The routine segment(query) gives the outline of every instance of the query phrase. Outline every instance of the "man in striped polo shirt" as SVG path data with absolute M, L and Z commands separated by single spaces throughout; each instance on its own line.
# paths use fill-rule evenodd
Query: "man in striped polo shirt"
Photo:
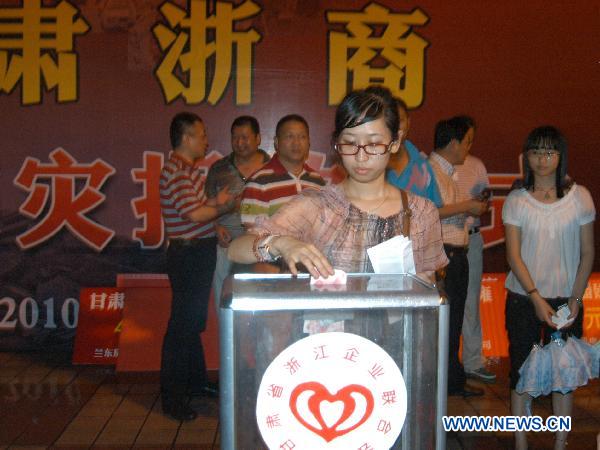
M 317 171 L 309 167 L 305 162 L 308 157 L 310 144 L 308 124 L 302 116 L 295 114 L 282 117 L 276 127 L 276 135 L 274 140 L 275 154 L 270 161 L 253 175 L 244 188 L 240 210 L 242 223 L 248 228 L 254 224 L 259 217 L 270 217 L 284 204 L 304 189 L 319 189 L 326 184 Z
M 161 171 L 160 185 L 161 207 L 169 244 L 167 252 L 167 270 L 172 290 L 172 300 L 171 313 L 163 343 L 161 369 L 161 395 L 163 412 L 178 420 L 194 420 L 196 413 L 189 404 L 189 394 L 207 392 L 205 362 L 200 333 L 205 330 L 211 284 L 216 260 L 216 238 L 212 221 L 232 208 L 236 203 L 226 187 L 211 200 L 207 200 L 204 191 L 204 175 L 198 168 L 198 162 L 204 157 L 208 144 L 205 127 L 200 117 L 192 113 L 183 112 L 173 117 L 170 128 L 170 138 L 173 152 Z

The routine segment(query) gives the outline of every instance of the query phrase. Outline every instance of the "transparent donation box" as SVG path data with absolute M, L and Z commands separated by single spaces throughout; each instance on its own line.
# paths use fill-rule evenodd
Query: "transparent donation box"
M 241 274 L 226 280 L 219 316 L 220 322 L 221 449 L 229 450 L 281 449 L 285 450 L 348 449 L 366 450 L 395 449 L 444 449 L 446 442 L 440 419 L 446 412 L 447 346 L 449 307 L 434 287 L 411 275 L 349 274 L 346 285 L 312 286 L 308 276 Z

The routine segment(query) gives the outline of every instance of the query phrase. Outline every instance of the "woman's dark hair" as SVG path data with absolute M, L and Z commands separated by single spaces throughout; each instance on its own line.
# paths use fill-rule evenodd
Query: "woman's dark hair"
M 388 88 L 381 86 L 371 86 L 365 89 L 353 91 L 347 94 L 336 110 L 335 121 L 335 130 L 332 136 L 333 142 L 335 142 L 344 129 L 356 127 L 383 117 L 385 121 L 386 126 L 391 133 L 393 141 L 398 139 L 399 117 L 396 102 Z
M 540 149 L 547 150 L 554 150 L 558 152 L 559 161 L 556 173 L 556 179 L 555 183 L 557 198 L 562 198 L 564 195 L 564 190 L 568 188 L 572 183 L 567 176 L 567 159 L 568 153 L 566 140 L 563 134 L 555 127 L 551 126 L 542 126 L 536 128 L 529 133 L 523 147 L 523 163 L 524 169 L 523 188 L 534 190 L 534 175 L 529 164 L 527 153 L 530 150 Z

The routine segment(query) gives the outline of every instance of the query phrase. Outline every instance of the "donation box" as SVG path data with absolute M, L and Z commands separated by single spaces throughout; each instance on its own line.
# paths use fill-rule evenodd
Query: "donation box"
M 344 450 L 423 449 L 445 449 L 445 439 L 441 419 L 446 412 L 447 346 L 449 307 L 434 287 L 411 275 L 387 274 L 349 274 L 345 285 L 313 285 L 308 276 L 241 274 L 229 278 L 225 284 L 220 310 L 220 326 L 221 448 L 225 450 L 253 450 L 257 449 L 298 450 L 335 449 Z

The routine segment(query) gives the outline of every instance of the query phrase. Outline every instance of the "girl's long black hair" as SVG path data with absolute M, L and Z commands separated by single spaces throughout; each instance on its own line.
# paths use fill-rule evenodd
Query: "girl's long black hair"
M 545 150 L 554 150 L 559 152 L 559 161 L 556 172 L 556 179 L 555 183 L 557 198 L 563 198 L 565 190 L 569 188 L 572 182 L 567 175 L 567 160 L 568 152 L 566 139 L 562 133 L 554 126 L 542 126 L 536 128 L 529 133 L 523 147 L 523 154 L 524 176 L 522 184 L 522 188 L 534 190 L 534 174 L 529 164 L 527 153 L 530 150 L 540 149 Z

